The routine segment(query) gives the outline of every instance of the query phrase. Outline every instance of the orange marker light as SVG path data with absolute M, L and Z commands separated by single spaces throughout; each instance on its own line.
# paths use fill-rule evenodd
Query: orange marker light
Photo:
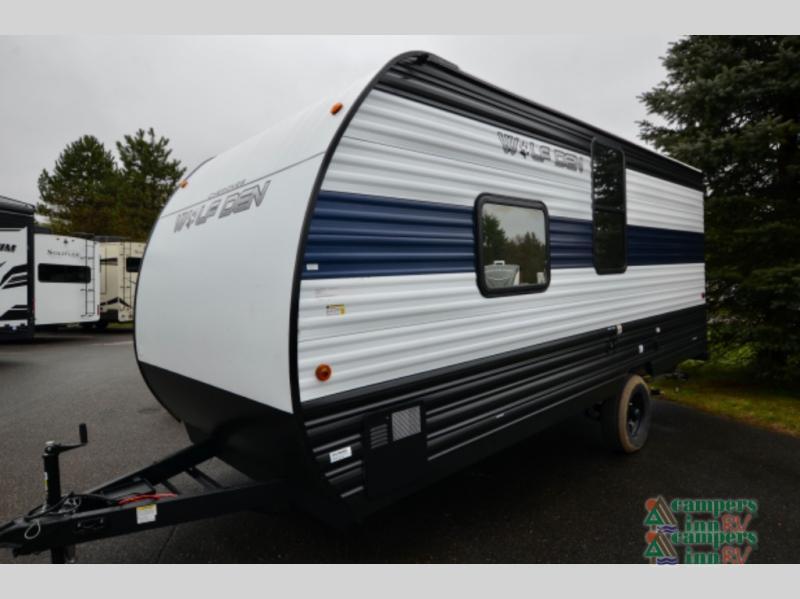
M 317 379 L 322 382 L 326 382 L 331 377 L 332 373 L 331 367 L 327 364 L 321 364 L 316 367 L 315 374 Z
M 343 107 L 343 105 L 341 102 L 337 102 L 330 108 L 330 113 L 333 115 L 337 114 Z
M 184 188 L 188 186 L 188 180 L 184 179 L 179 184 L 180 188 Z

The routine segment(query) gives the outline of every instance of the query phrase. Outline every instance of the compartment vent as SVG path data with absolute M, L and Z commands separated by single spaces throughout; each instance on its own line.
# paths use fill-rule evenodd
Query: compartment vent
M 396 441 L 414 435 L 421 432 L 421 425 L 420 406 L 415 406 L 401 411 L 395 412 L 391 414 L 392 432 L 392 439 Z
M 369 430 L 370 448 L 373 449 L 386 445 L 389 441 L 389 432 L 388 425 L 384 423 L 371 427 Z

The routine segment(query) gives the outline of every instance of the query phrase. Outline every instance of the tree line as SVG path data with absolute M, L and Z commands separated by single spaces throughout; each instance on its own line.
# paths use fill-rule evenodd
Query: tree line
M 544 244 L 530 231 L 509 238 L 506 233 L 500 221 L 496 216 L 489 214 L 483 214 L 481 224 L 483 252 L 483 266 L 490 265 L 499 260 L 506 264 L 520 266 L 520 285 L 536 284 L 540 283 L 538 275 L 545 272 L 546 264 L 546 249 Z
M 44 169 L 38 179 L 40 199 L 36 212 L 45 217 L 54 233 L 84 233 L 121 236 L 136 240 L 145 240 L 161 209 L 173 192 L 185 171 L 180 161 L 171 157 L 172 151 L 169 147 L 169 139 L 158 135 L 152 129 L 138 129 L 133 135 L 126 135 L 116 145 L 118 160 L 95 136 L 85 135 L 67 145 L 57 159 L 51 171 Z
M 691 36 L 672 44 L 662 61 L 668 75 L 664 81 L 640 97 L 650 113 L 661 117 L 661 122 L 646 120 L 640 123 L 641 137 L 669 155 L 702 169 L 706 185 L 705 212 L 705 242 L 707 285 L 712 350 L 720 354 L 739 347 L 751 359 L 754 376 L 786 381 L 800 379 L 800 36 Z

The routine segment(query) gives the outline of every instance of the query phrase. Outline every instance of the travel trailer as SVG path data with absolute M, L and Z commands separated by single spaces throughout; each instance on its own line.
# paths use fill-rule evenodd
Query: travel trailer
M 33 316 L 33 246 L 34 210 L 33 206 L 0 195 L 0 340 L 27 338 L 31 337 L 34 331 Z
M 103 329 L 109 323 L 114 322 L 123 323 L 132 321 L 134 317 L 135 291 L 142 257 L 144 252 L 145 244 L 141 242 L 135 242 L 118 239 L 95 237 L 99 241 L 100 263 L 100 320 L 96 325 Z
M 37 232 L 34 237 L 35 275 L 35 323 L 37 327 L 58 325 L 96 323 L 99 318 L 99 288 L 97 284 L 99 269 L 99 255 L 96 242 L 90 239 Z
M 373 76 L 199 166 L 175 191 L 152 230 L 137 285 L 135 348 L 142 376 L 163 407 L 184 423 L 193 444 L 167 459 L 97 488 L 69 513 L 53 516 L 46 506 L 65 502 L 53 491 L 38 521 L 19 519 L 0 530 L 0 542 L 20 553 L 52 548 L 54 561 L 65 558 L 63 548 L 86 540 L 163 526 L 238 509 L 266 507 L 282 495 L 336 524 L 354 521 L 419 488 L 521 440 L 548 425 L 585 411 L 597 418 L 608 443 L 622 454 L 640 450 L 648 437 L 653 410 L 643 375 L 667 372 L 683 359 L 701 357 L 706 353 L 703 178 L 697 170 L 478 79 L 426 51 L 399 55 Z M 257 481 L 231 488 L 210 483 L 195 466 L 215 455 Z M 185 497 L 169 480 L 182 471 L 207 484 L 209 491 Z

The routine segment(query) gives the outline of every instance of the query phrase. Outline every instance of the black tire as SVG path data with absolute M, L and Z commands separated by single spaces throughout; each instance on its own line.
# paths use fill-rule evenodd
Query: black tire
M 95 323 L 94 324 L 95 328 L 100 331 L 105 330 L 108 326 L 109 322 L 105 320 L 100 320 Z
M 652 403 L 649 388 L 640 375 L 630 375 L 618 395 L 605 401 L 601 408 L 601 423 L 604 440 L 613 450 L 625 453 L 633 453 L 640 450 L 647 441 L 652 417 Z

